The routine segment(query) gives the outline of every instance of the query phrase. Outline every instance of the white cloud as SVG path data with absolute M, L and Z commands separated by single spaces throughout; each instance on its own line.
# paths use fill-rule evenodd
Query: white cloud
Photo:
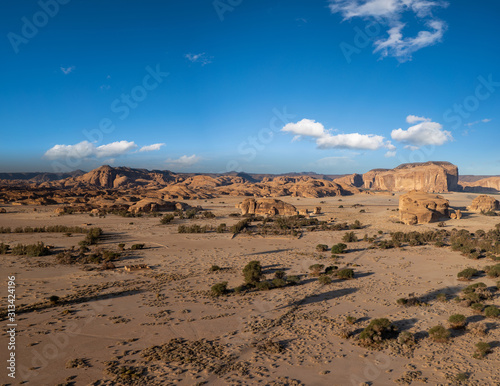
M 384 137 L 378 135 L 368 134 L 368 135 L 356 133 L 351 133 L 349 134 L 340 134 L 334 135 L 328 134 L 317 139 L 316 143 L 320 149 L 338 148 L 353 149 L 375 150 L 384 147 Z
M 167 158 L 166 163 L 171 165 L 174 166 L 184 167 L 191 166 L 197 163 L 201 160 L 201 157 L 197 156 L 194 154 L 190 156 L 184 155 L 177 159 L 168 159 Z
M 294 135 L 292 142 L 296 141 L 303 136 L 313 138 L 318 148 L 323 149 L 328 149 L 332 148 L 347 149 L 376 150 L 385 147 L 390 150 L 394 150 L 395 146 L 389 141 L 385 142 L 385 138 L 382 136 L 371 134 L 347 133 L 349 134 L 333 134 L 329 131 L 325 130 L 324 125 L 311 119 L 303 119 L 296 123 L 289 123 L 282 128 L 281 131 Z
M 213 58 L 208 56 L 203 52 L 204 53 L 195 54 L 189 53 L 185 55 L 185 58 L 189 60 L 190 62 L 195 63 L 201 63 L 202 66 L 211 63 Z
M 423 48 L 435 44 L 441 40 L 447 27 L 446 23 L 434 17 L 432 12 L 435 8 L 448 6 L 446 2 L 439 0 L 434 1 L 424 0 L 329 0 L 329 7 L 332 13 L 339 13 L 347 20 L 357 17 L 370 19 L 387 28 L 388 37 L 384 39 L 378 39 L 374 44 L 375 48 L 374 52 L 381 52 L 382 56 L 393 56 L 402 62 L 411 59 L 411 54 Z M 406 24 L 401 21 L 405 12 L 411 12 L 416 20 L 426 26 L 427 30 L 420 30 L 415 37 L 403 37 L 402 31 Z
M 429 118 L 421 117 L 413 115 L 408 115 L 406 119 L 406 122 L 410 124 L 414 124 L 418 122 L 426 121 L 430 121 L 430 119 Z
M 60 70 L 64 73 L 62 74 L 67 75 L 74 71 L 76 68 L 75 66 L 71 66 L 69 67 L 60 67 Z
M 443 129 L 442 125 L 436 122 L 428 121 L 424 121 L 408 128 L 407 130 L 399 129 L 391 131 L 391 138 L 397 141 L 409 144 L 417 147 L 425 145 L 441 145 L 453 139 L 451 132 L 444 130 Z M 409 149 L 415 150 L 413 147 Z
M 69 157 L 72 158 L 81 159 L 93 157 L 99 158 L 104 157 L 113 157 L 128 153 L 128 152 L 137 147 L 137 145 L 133 142 L 123 141 L 119 141 L 103 145 L 97 147 L 92 143 L 87 141 L 83 141 L 74 145 L 55 145 L 44 154 L 44 157 L 50 159 L 57 159 Z
M 289 123 L 284 126 L 281 131 L 287 132 L 293 134 L 297 136 L 302 136 L 321 137 L 326 134 L 324 127 L 321 123 L 317 122 L 314 120 L 307 119 L 303 119 L 296 123 Z M 294 141 L 298 139 L 297 137 L 294 137 Z
M 405 149 L 408 149 L 412 151 L 418 150 L 419 148 L 418 146 L 408 145 L 404 146 Z
M 165 146 L 165 143 L 157 143 L 155 144 L 147 145 L 140 148 L 139 152 L 143 152 L 158 151 L 163 146 Z
M 471 127 L 477 124 L 482 123 L 486 123 L 491 122 L 491 119 L 483 119 L 481 120 L 480 120 L 472 122 L 465 124 L 465 126 Z
M 395 157 L 397 152 L 395 151 L 387 151 L 384 155 L 384 157 L 388 158 L 393 157 Z

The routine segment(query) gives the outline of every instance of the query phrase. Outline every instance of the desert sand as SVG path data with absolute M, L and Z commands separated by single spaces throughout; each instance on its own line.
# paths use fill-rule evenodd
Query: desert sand
M 55 258 L 57 253 L 76 245 L 85 237 L 81 234 L 41 233 L 18 233 L 0 234 L 0 242 L 13 246 L 41 241 L 54 247 L 51 256 L 25 257 L 8 254 L 0 255 L 2 305 L 7 297 L 7 275 L 15 275 L 17 310 L 17 376 L 14 381 L 2 375 L 2 384 L 56 385 L 104 385 L 119 384 L 148 385 L 238 385 L 350 385 L 427 384 L 454 385 L 458 374 L 467 372 L 469 379 L 462 384 L 481 385 L 500 385 L 500 330 L 497 319 L 487 318 L 452 300 L 467 285 L 478 282 L 494 286 L 497 280 L 482 275 L 469 282 L 459 281 L 456 273 L 467 267 L 481 269 L 492 262 L 484 258 L 472 260 L 446 247 L 403 245 L 399 248 L 371 249 L 368 241 L 348 243 L 349 252 L 334 260 L 330 251 L 316 252 L 316 244 L 334 245 L 341 242 L 346 231 L 314 230 L 297 235 L 265 236 L 226 233 L 178 234 L 178 225 L 233 225 L 242 218 L 229 216 L 245 197 L 223 197 L 204 200 L 184 200 L 191 207 L 199 205 L 215 214 L 215 218 L 175 219 L 168 224 L 160 224 L 159 217 L 148 216 L 126 218 L 110 214 L 100 217 L 84 214 L 56 215 L 53 206 L 4 206 L 7 212 L 0 215 L 0 227 L 64 225 L 102 228 L 103 234 L 96 247 L 116 251 L 120 242 L 126 245 L 121 257 L 110 270 L 83 270 L 83 266 L 98 267 L 91 264 L 59 265 Z M 443 229 L 434 223 L 411 226 L 400 223 L 397 210 L 399 194 L 381 193 L 319 198 L 279 197 L 299 210 L 321 207 L 321 213 L 310 217 L 337 223 L 360 221 L 364 227 L 352 231 L 362 240 L 365 234 L 378 240 L 390 239 L 390 232 L 463 229 L 471 231 L 492 229 L 499 222 L 498 217 L 469 212 L 465 209 L 478 194 L 468 193 L 443 193 L 452 207 L 464 210 L 463 219 L 445 221 Z M 271 278 L 278 269 L 301 277 L 300 284 L 263 291 L 230 292 L 220 297 L 211 296 L 210 287 L 223 281 L 232 290 L 243 283 L 242 269 L 251 260 L 260 260 L 266 278 Z M 410 347 L 392 341 L 380 348 L 367 348 L 359 344 L 359 333 L 375 318 L 387 318 L 401 331 L 412 332 L 417 343 Z M 354 268 L 355 276 L 352 280 L 333 279 L 331 284 L 322 285 L 310 273 L 310 265 L 317 264 Z M 466 330 L 452 330 L 449 343 L 437 343 L 428 338 L 427 329 L 440 323 L 447 328 L 449 315 L 465 314 L 468 324 Z M 478 341 L 490 342 L 493 350 L 483 359 L 472 358 Z M 397 299 L 417 296 L 423 304 L 415 306 L 400 306 Z M 484 338 L 474 334 L 473 325 L 486 322 L 487 334 Z M 126 271 L 124 266 L 146 264 L 150 269 Z M 497 293 L 487 302 L 500 307 L 500 298 Z M 6 363 L 8 352 L 2 347 L 0 361 Z M 144 249 L 129 250 L 136 243 L 145 243 Z M 446 294 L 448 301 L 438 301 L 438 293 Z M 346 322 L 348 315 L 357 319 L 353 325 Z M 54 304 L 48 300 L 53 294 L 60 300 Z M 211 265 L 218 265 L 221 270 L 210 272 Z M 168 344 L 163 350 L 151 348 Z M 4 328 L 1 341 L 7 339 Z

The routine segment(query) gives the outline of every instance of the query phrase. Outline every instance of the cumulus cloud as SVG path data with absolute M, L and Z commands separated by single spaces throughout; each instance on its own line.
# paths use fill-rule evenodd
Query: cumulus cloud
M 165 146 L 165 143 L 157 143 L 155 144 L 147 145 L 140 148 L 139 152 L 143 152 L 158 151 L 163 146 Z
M 387 151 L 384 155 L 384 157 L 388 158 L 393 157 L 395 157 L 397 152 L 395 151 Z
M 186 167 L 191 166 L 197 163 L 201 160 L 201 157 L 197 156 L 194 154 L 190 156 L 184 155 L 177 159 L 168 159 L 167 158 L 166 163 L 173 166 L 183 167 Z
M 426 121 L 430 121 L 430 119 L 428 118 L 412 115 L 408 115 L 406 119 L 406 122 L 410 124 L 414 124 L 418 122 Z
M 282 128 L 281 131 L 294 135 L 292 142 L 302 137 L 309 137 L 315 140 L 317 147 L 321 149 L 329 149 L 333 148 L 348 149 L 375 150 L 385 147 L 390 150 L 395 150 L 394 146 L 382 136 L 371 134 L 350 133 L 346 134 L 333 134 L 329 131 L 325 130 L 324 125 L 311 119 L 303 119 L 295 123 L 289 123 Z
M 203 66 L 207 64 L 211 63 L 213 58 L 208 56 L 203 52 L 204 53 L 194 54 L 191 53 L 185 54 L 185 58 L 189 60 L 190 62 L 195 63 L 199 63 Z
M 67 75 L 74 71 L 76 67 L 75 66 L 71 66 L 69 67 L 60 67 L 60 70 L 64 73 L 62 74 Z
M 391 138 L 396 141 L 406 143 L 413 147 L 405 147 L 415 151 L 418 147 L 426 145 L 435 145 L 437 146 L 442 145 L 447 142 L 453 140 L 451 132 L 443 130 L 443 126 L 439 123 L 426 119 L 422 122 L 420 118 L 421 122 L 415 125 L 410 127 L 406 130 L 401 129 L 393 130 L 391 133 Z
M 289 123 L 285 125 L 282 129 L 282 131 L 297 135 L 298 136 L 302 136 L 321 137 L 325 135 L 325 131 L 324 126 L 320 123 L 313 120 L 307 119 L 303 119 L 296 123 Z
M 81 159 L 94 157 L 98 158 L 107 157 L 113 157 L 125 154 L 138 147 L 134 142 L 122 141 L 114 142 L 96 147 L 95 144 L 87 141 L 83 141 L 74 145 L 56 145 L 45 152 L 44 157 L 50 159 L 72 158 Z
M 339 13 L 347 20 L 357 17 L 374 21 L 387 28 L 387 37 L 374 41 L 374 52 L 379 52 L 384 56 L 392 56 L 403 62 L 411 59 L 413 53 L 425 47 L 433 45 L 441 40 L 447 28 L 447 24 L 433 16 L 432 11 L 437 8 L 448 6 L 446 2 L 439 0 L 434 1 L 422 0 L 329 0 L 329 7 L 332 13 Z M 405 12 L 411 13 L 427 29 L 419 31 L 415 37 L 404 37 L 402 32 L 406 24 L 401 21 Z

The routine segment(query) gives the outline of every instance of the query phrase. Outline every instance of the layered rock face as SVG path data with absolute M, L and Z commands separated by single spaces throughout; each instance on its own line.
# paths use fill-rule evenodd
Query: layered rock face
M 486 193 L 488 192 L 493 193 L 500 192 L 500 177 L 490 177 L 484 178 L 473 182 L 469 182 L 461 181 L 460 183 L 463 187 L 463 191 L 469 192 Z
M 449 218 L 449 201 L 445 199 L 441 196 L 420 191 L 411 191 L 408 193 L 400 196 L 399 203 L 400 220 L 407 225 L 411 225 L 434 222 L 444 218 Z
M 458 189 L 458 168 L 453 164 L 446 162 L 427 162 L 423 163 L 404 164 L 390 170 L 384 169 L 375 169 L 364 174 L 363 176 L 364 188 L 374 190 L 400 191 L 419 190 L 435 193 L 453 191 Z
M 499 201 L 497 200 L 493 197 L 485 195 L 480 195 L 473 200 L 471 204 L 468 208 L 469 211 L 478 212 L 484 212 L 495 211 L 499 209 Z
M 252 198 L 247 198 L 242 203 L 237 206 L 242 211 L 242 215 L 250 214 L 261 215 L 278 215 L 291 216 L 297 214 L 297 209 L 292 205 L 284 202 L 280 200 L 272 199 L 267 199 L 267 198 L 256 200 Z

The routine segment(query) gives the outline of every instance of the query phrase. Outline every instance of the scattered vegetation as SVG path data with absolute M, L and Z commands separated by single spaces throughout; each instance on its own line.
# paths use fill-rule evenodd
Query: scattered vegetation
M 222 282 L 220 283 L 214 284 L 211 288 L 211 295 L 215 297 L 218 297 L 223 295 L 227 293 L 228 292 L 227 287 L 228 282 Z
M 429 336 L 433 341 L 441 343 L 445 343 L 449 341 L 450 335 L 450 331 L 441 325 L 437 325 L 429 329 L 428 332 Z
M 460 280 L 464 280 L 468 281 L 469 280 L 474 276 L 478 274 L 478 270 L 473 268 L 466 268 L 457 274 L 457 276 Z
M 491 346 L 489 343 L 480 341 L 482 342 L 479 342 L 475 345 L 476 349 L 475 353 L 474 353 L 473 357 L 477 359 L 483 359 L 487 354 L 491 352 Z
M 460 314 L 454 314 L 449 317 L 448 322 L 449 322 L 452 329 L 461 329 L 465 328 L 466 322 L 466 318 L 464 315 Z
M 365 346 L 369 346 L 379 344 L 385 339 L 392 338 L 397 330 L 388 318 L 373 319 L 368 326 L 360 333 L 359 338 L 360 342 Z
M 331 253 L 334 254 L 341 254 L 345 253 L 346 249 L 347 249 L 347 245 L 342 243 L 338 243 L 338 244 L 333 245 L 331 249 Z
M 21 255 L 31 257 L 46 256 L 51 254 L 49 247 L 45 246 L 44 242 L 39 242 L 35 244 L 28 244 L 26 245 L 22 244 L 18 244 L 12 248 L 12 255 Z
M 337 272 L 337 276 L 339 279 L 346 280 L 353 279 L 354 277 L 354 273 L 353 269 L 347 268 L 345 268 L 338 271 Z
M 342 241 L 349 243 L 353 242 L 357 242 L 359 240 L 354 232 L 348 232 L 343 236 Z

